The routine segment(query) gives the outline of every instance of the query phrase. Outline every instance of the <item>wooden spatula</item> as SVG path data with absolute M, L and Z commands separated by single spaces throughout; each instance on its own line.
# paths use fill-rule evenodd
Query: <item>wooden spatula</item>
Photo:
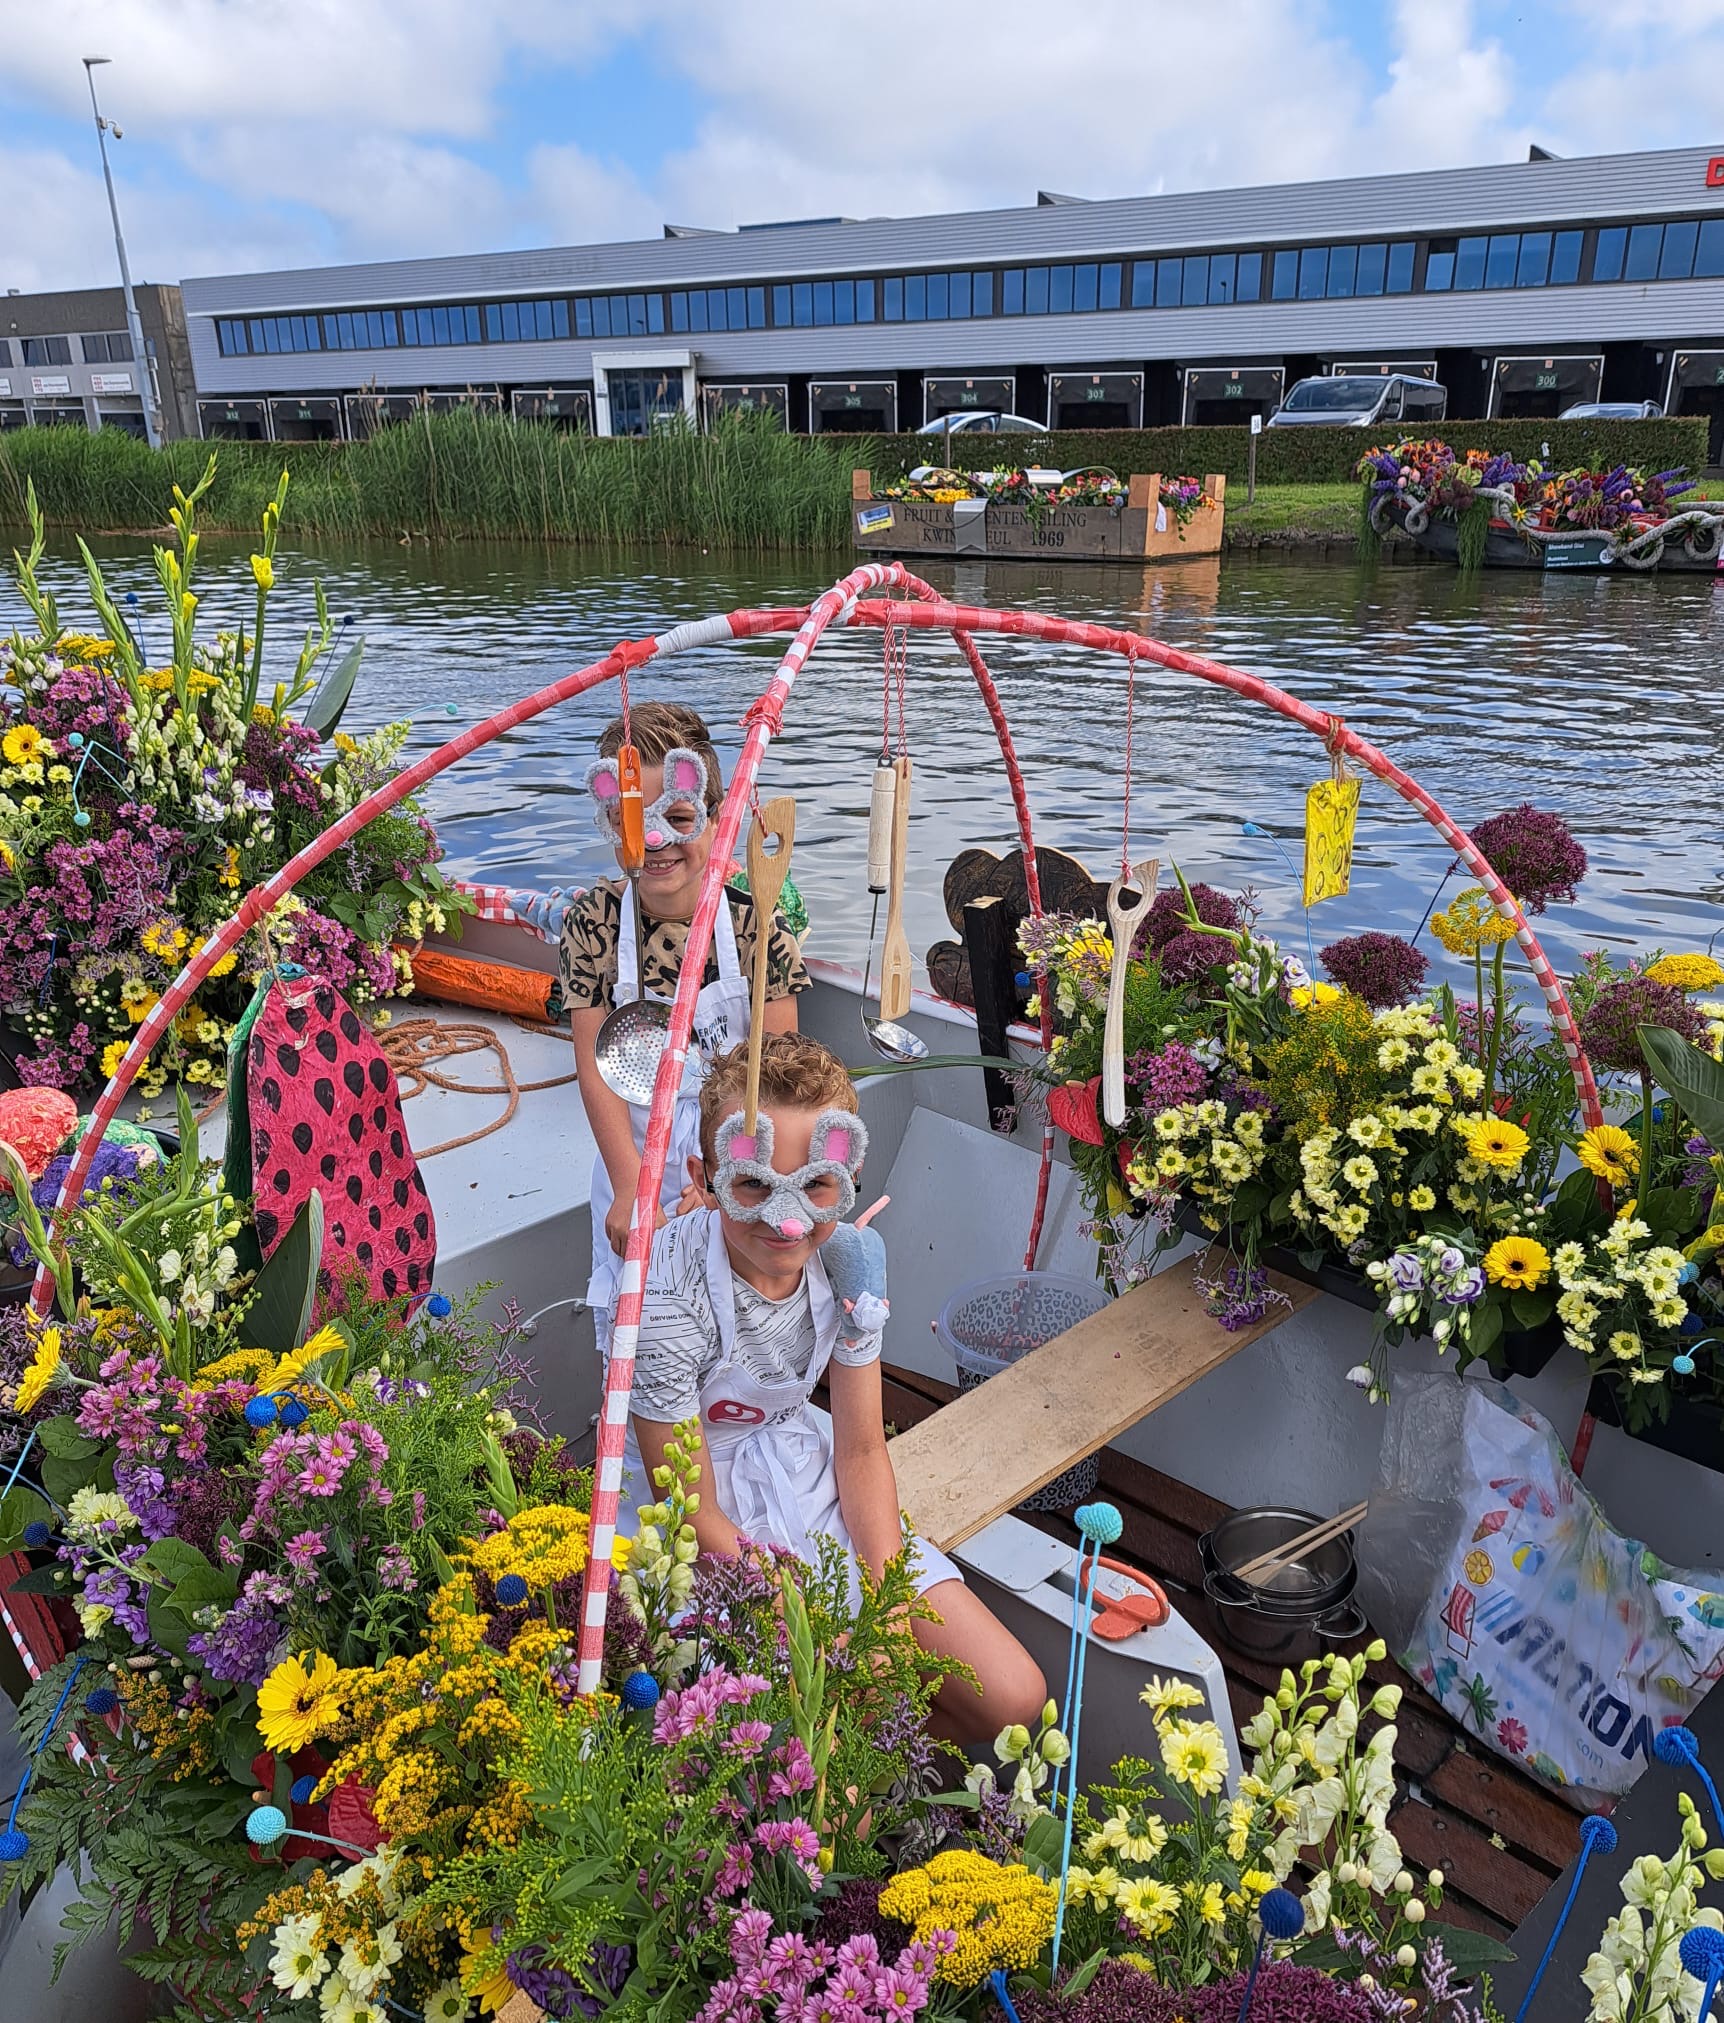
M 880 992 L 881 1018 L 899 1022 L 910 1012 L 912 992 L 912 956 L 901 914 L 906 869 L 912 761 L 906 756 L 897 758 L 887 922 L 883 947 Z
M 756 932 L 748 1053 L 744 1135 L 752 1139 L 756 1131 L 770 942 L 774 910 L 789 870 L 794 835 L 796 806 L 792 797 L 779 797 L 761 804 L 748 838 L 747 861 L 750 895 L 755 914 Z M 776 840 L 777 848 L 769 853 L 765 845 L 769 837 Z
M 1105 1123 L 1118 1130 L 1125 1122 L 1124 1043 L 1125 984 L 1132 942 L 1138 926 L 1152 905 L 1159 874 L 1159 860 L 1151 859 L 1132 866 L 1130 884 L 1121 877 L 1111 881 L 1107 897 L 1107 913 L 1112 940 L 1112 963 L 1105 1016 L 1102 1076 L 1102 1116 Z M 1134 903 L 1127 905 L 1122 896 L 1130 888 L 1140 895 Z

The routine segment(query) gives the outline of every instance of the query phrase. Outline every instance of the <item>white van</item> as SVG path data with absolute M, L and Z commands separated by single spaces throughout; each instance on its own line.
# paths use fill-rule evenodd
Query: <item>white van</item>
M 1368 427 L 1397 420 L 1416 427 L 1441 421 L 1446 415 L 1447 389 L 1433 381 L 1397 374 L 1393 375 L 1335 375 L 1303 379 L 1292 387 L 1279 409 L 1267 420 L 1269 428 L 1317 425 Z

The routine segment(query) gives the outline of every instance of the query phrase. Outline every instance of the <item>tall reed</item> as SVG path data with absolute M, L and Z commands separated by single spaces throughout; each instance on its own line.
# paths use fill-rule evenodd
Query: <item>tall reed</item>
M 465 411 L 417 418 L 354 444 L 170 443 L 158 451 L 118 431 L 30 430 L 0 436 L 0 521 L 22 523 L 26 481 L 33 480 L 46 519 L 84 531 L 159 527 L 172 484 L 191 487 L 213 446 L 219 459 L 215 483 L 203 504 L 203 524 L 238 531 L 254 528 L 284 466 L 294 473 L 282 526 L 303 535 L 687 544 L 738 550 L 797 549 L 848 545 L 851 469 L 869 466 L 871 443 L 860 437 L 792 437 L 754 416 L 726 416 L 711 434 L 680 425 L 640 439 L 602 439 Z

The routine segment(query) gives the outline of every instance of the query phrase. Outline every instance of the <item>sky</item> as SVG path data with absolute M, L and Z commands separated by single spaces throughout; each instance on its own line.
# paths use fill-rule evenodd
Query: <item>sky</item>
M 1475 6 L 1468 0 L 1086 0 L 1068 9 L 1021 0 L 488 0 L 0 0 L 0 286 L 28 290 L 110 284 L 116 265 L 81 56 L 111 57 L 96 74 L 105 112 L 124 132 L 112 151 L 134 277 L 147 280 L 416 255 L 657 236 L 665 222 L 713 227 L 804 217 L 902 215 L 1031 203 L 1038 188 L 1097 198 L 1525 159 L 1529 141 L 1567 156 L 1724 142 L 1724 0 L 1692 0 L 1652 13 L 1609 0 Z

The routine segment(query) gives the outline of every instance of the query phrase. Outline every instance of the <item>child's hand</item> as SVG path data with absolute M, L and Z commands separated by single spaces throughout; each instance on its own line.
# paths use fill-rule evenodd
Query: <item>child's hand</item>
M 700 1187 L 692 1181 L 686 1183 L 678 1200 L 675 1213 L 679 1217 L 695 1211 L 704 1206 L 704 1196 Z
M 614 1252 L 620 1256 L 626 1253 L 633 1202 L 632 1196 L 628 1199 L 615 1199 L 606 1214 L 605 1223 L 606 1234 Z M 661 1207 L 657 1213 L 654 1225 L 655 1230 L 665 1225 L 666 1217 Z

